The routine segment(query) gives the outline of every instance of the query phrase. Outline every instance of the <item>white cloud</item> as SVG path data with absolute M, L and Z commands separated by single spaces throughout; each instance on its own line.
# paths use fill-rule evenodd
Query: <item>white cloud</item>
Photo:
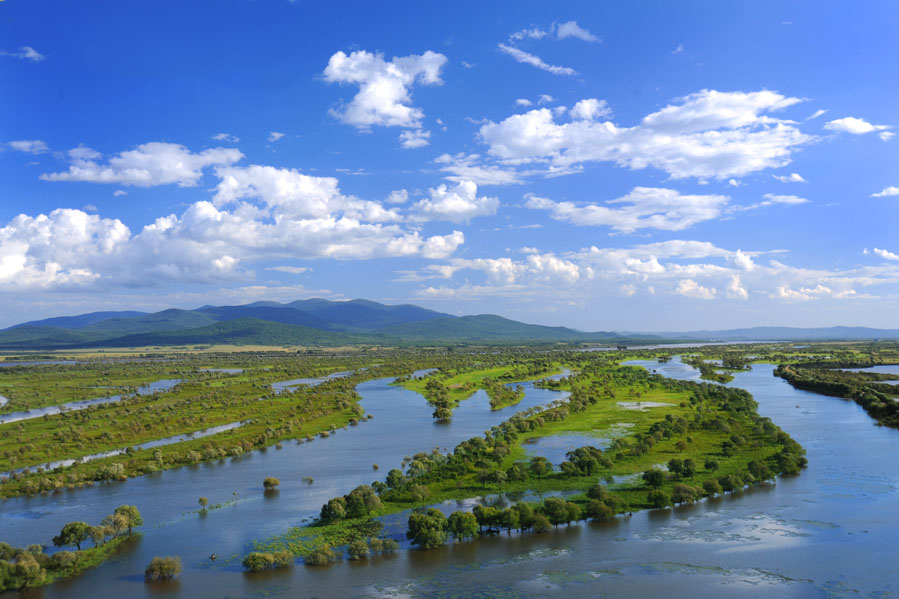
M 244 155 L 236 149 L 215 148 L 193 153 L 182 145 L 162 142 L 150 142 L 111 157 L 105 165 L 95 161 L 100 155 L 88 148 L 77 148 L 70 151 L 71 164 L 66 172 L 41 174 L 40 179 L 48 181 L 84 181 L 98 183 L 112 183 L 145 187 L 168 184 L 176 184 L 182 187 L 196 186 L 202 176 L 203 169 L 210 166 L 230 165 L 240 160 Z
M 884 259 L 894 261 L 899 261 L 899 255 L 884 249 L 873 248 L 872 252 L 876 255 Z
M 471 181 L 460 181 L 454 188 L 442 184 L 435 188 L 430 189 L 430 197 L 421 200 L 413 205 L 414 218 L 421 221 L 444 220 L 456 223 L 468 222 L 473 218 L 480 216 L 489 216 L 495 214 L 499 206 L 499 200 L 495 197 L 477 196 L 477 184 Z
M 528 208 L 549 211 L 552 219 L 580 226 L 608 226 L 624 233 L 632 233 L 638 229 L 647 228 L 672 231 L 682 230 L 699 223 L 717 218 L 722 215 L 722 209 L 730 199 L 726 196 L 716 195 L 683 195 L 673 189 L 637 187 L 621 198 L 605 202 L 613 207 L 592 204 L 578 206 L 571 202 L 556 202 L 530 194 L 526 196 Z
M 862 300 L 876 296 L 855 292 L 858 287 L 869 288 L 896 284 L 899 280 L 899 264 L 894 263 L 848 270 L 818 270 L 795 268 L 774 260 L 759 262 L 760 256 L 769 252 L 729 250 L 701 241 L 674 240 L 619 248 L 599 248 L 594 246 L 562 255 L 542 254 L 533 248 L 524 248 L 517 259 L 508 257 L 467 259 L 455 258 L 443 263 L 432 264 L 418 271 L 403 271 L 396 281 L 411 283 L 440 279 L 444 284 L 418 289 L 421 297 L 449 297 L 462 300 L 489 297 L 515 297 L 529 301 L 540 301 L 549 306 L 563 302 L 586 306 L 596 305 L 605 296 L 612 297 L 646 295 L 665 297 L 683 296 L 706 300 L 773 301 L 844 301 L 850 299 Z
M 684 48 L 683 44 L 678 44 L 676 48 L 670 53 L 674 54 L 678 54 L 684 52 Z
M 804 120 L 812 120 L 817 118 L 823 115 L 829 111 L 823 109 L 819 109 L 812 114 Z
M 884 125 L 873 125 L 865 120 L 853 117 L 846 117 L 844 118 L 830 121 L 825 124 L 824 128 L 829 130 L 848 133 L 858 135 L 865 134 L 871 132 L 889 129 L 891 127 Z
M 33 154 L 35 155 L 47 152 L 49 148 L 43 140 L 18 140 L 9 142 L 8 145 L 13 149 L 21 152 Z
M 339 110 L 331 110 L 331 115 L 343 122 L 361 129 L 367 129 L 373 126 L 396 126 L 408 128 L 419 128 L 424 115 L 422 110 L 411 105 L 410 89 L 414 84 L 429 85 L 441 85 L 440 71 L 447 60 L 445 56 L 429 50 L 423 54 L 395 57 L 389 62 L 385 60 L 383 54 L 374 54 L 364 51 L 355 51 L 348 55 L 340 51 L 331 56 L 323 74 L 328 83 L 347 83 L 359 85 L 359 91 L 350 103 Z
M 598 118 L 610 116 L 612 111 L 605 100 L 600 100 L 593 98 L 578 101 L 570 111 L 572 117 L 579 120 L 593 120 Z
M 240 141 L 240 138 L 230 134 L 222 132 L 212 136 L 211 135 L 211 139 L 218 141 L 222 141 L 232 143 L 236 143 Z
M 789 182 L 805 183 L 806 181 L 802 176 L 797 173 L 792 173 L 789 175 L 771 175 L 778 181 L 786 183 Z
M 740 276 L 736 274 L 732 275 L 727 287 L 727 297 L 734 299 L 746 300 L 749 296 L 747 290 L 743 287 Z
M 704 287 L 700 285 L 695 281 L 691 279 L 684 279 L 679 282 L 675 291 L 677 294 L 697 299 L 710 300 L 714 299 L 717 291 L 716 289 Z
M 302 267 L 288 266 L 284 266 L 277 266 L 267 267 L 266 270 L 270 271 L 274 271 L 283 272 L 291 274 L 301 274 L 306 272 L 311 269 L 307 267 Z
M 444 154 L 435 159 L 435 163 L 439 164 L 442 172 L 450 173 L 446 178 L 454 182 L 467 181 L 472 181 L 480 185 L 497 185 L 520 184 L 524 181 L 513 168 L 482 164 L 480 155 L 460 153 L 454 156 Z
M 403 148 L 408 149 L 420 148 L 429 145 L 430 131 L 418 129 L 410 130 L 405 130 L 400 134 L 399 139 Z
M 532 106 L 533 102 L 527 99 L 521 98 L 519 98 L 515 100 L 516 105 L 526 107 Z
M 128 195 L 128 192 L 124 190 L 119 189 L 114 191 L 113 194 L 114 197 L 122 197 Z
M 16 51 L 12 52 L 4 51 L 0 51 L 0 55 L 13 57 L 34 62 L 39 62 L 45 60 L 45 56 L 41 54 L 30 46 L 22 46 Z
M 574 173 L 586 162 L 611 162 L 633 169 L 642 169 L 650 166 L 663 170 L 676 179 L 691 177 L 725 180 L 769 168 L 782 167 L 789 163 L 793 149 L 814 139 L 800 131 L 792 121 L 778 119 L 765 114 L 785 108 L 801 101 L 768 91 L 752 92 L 722 92 L 703 90 L 647 116 L 635 127 L 620 127 L 609 121 L 575 119 L 566 123 L 557 123 L 553 112 L 545 107 L 513 115 L 498 123 L 488 122 L 479 129 L 479 138 L 488 145 L 488 153 L 500 162 L 511 165 L 542 164 L 546 174 Z
M 510 40 L 519 41 L 527 39 L 541 39 L 547 36 L 548 32 L 536 27 L 535 28 L 520 30 L 510 35 Z
M 541 94 L 538 100 L 538 104 L 542 105 L 545 104 L 550 103 L 555 101 L 554 97 L 548 94 Z
M 427 239 L 422 246 L 421 253 L 422 257 L 430 259 L 445 259 L 452 255 L 464 241 L 464 235 L 461 231 L 455 230 L 451 234 L 443 236 L 434 236 Z
M 268 134 L 267 139 L 267 141 L 271 142 L 275 142 L 279 140 L 285 136 L 285 134 L 281 132 L 273 131 L 272 131 Z
M 524 51 L 512 46 L 500 43 L 498 46 L 500 50 L 513 58 L 520 63 L 528 64 L 537 68 L 551 73 L 557 75 L 564 75 L 568 76 L 578 74 L 575 70 L 568 67 L 550 65 L 537 56 Z
M 765 194 L 762 196 L 768 200 L 761 203 L 762 206 L 766 206 L 772 204 L 780 204 L 795 205 L 809 203 L 808 199 L 792 195 Z
M 386 200 L 389 204 L 402 204 L 407 202 L 409 198 L 409 194 L 407 190 L 403 189 L 391 191 Z
M 886 197 L 899 196 L 899 187 L 895 186 L 888 186 L 881 191 L 870 195 L 872 197 Z
M 888 131 L 883 131 L 878 134 L 878 136 L 881 140 L 885 142 L 890 140 L 891 139 L 895 136 L 895 133 Z
M 600 39 L 585 29 L 582 28 L 573 20 L 553 26 L 557 37 L 557 38 L 561 40 L 569 37 L 573 37 L 584 41 L 593 43 L 601 41 Z

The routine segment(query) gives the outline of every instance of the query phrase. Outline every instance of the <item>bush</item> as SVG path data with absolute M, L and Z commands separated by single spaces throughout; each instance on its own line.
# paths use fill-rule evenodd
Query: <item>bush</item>
M 318 548 L 311 552 L 305 559 L 305 564 L 316 566 L 324 566 L 337 559 L 337 554 L 327 545 Z
M 364 539 L 357 539 L 349 544 L 348 549 L 349 559 L 354 560 L 358 560 L 366 558 L 371 551 L 368 544 Z
M 654 490 L 649 492 L 648 497 L 648 501 L 651 506 L 655 508 L 663 508 L 671 503 L 670 497 L 664 492 L 659 490 Z
M 180 556 L 172 556 L 160 557 L 158 556 L 153 558 L 151 562 L 145 570 L 145 582 L 157 581 L 174 579 L 181 571 L 182 567 Z
M 272 491 L 276 489 L 280 484 L 279 478 L 271 477 L 266 477 L 263 482 L 263 486 L 266 491 Z

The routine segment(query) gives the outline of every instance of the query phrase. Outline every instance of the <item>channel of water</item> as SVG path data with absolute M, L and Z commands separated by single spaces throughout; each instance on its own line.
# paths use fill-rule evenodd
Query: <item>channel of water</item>
M 878 426 L 854 403 L 797 390 L 772 375 L 772 365 L 753 365 L 750 371 L 736 373 L 732 385 L 749 390 L 759 403 L 759 409 L 806 447 L 810 466 L 800 475 L 686 507 L 642 512 L 607 523 L 563 527 L 546 534 L 499 535 L 430 551 L 409 551 L 360 563 L 342 561 L 326 568 L 297 567 L 260 575 L 244 574 L 235 558 L 211 563 L 206 557 L 213 551 L 222 556 L 241 555 L 250 540 L 277 533 L 314 516 L 323 502 L 364 482 L 379 479 L 405 455 L 439 446 L 442 450 L 485 430 L 519 410 L 560 398 L 559 392 L 529 388 L 520 405 L 493 412 L 482 391 L 456 408 L 452 424 L 433 424 L 430 408 L 417 394 L 389 384 L 388 378 L 359 384 L 363 406 L 375 419 L 320 440 L 251 454 L 235 459 L 163 472 L 118 483 L 40 497 L 11 499 L 0 504 L 0 528 L 6 541 L 18 545 L 52 537 L 64 523 L 73 520 L 97 521 L 121 503 L 136 503 L 149 524 L 142 539 L 106 563 L 73 580 L 23 594 L 27 597 L 228 597 L 406 597 L 433 596 L 576 597 L 617 596 L 828 597 L 897 596 L 899 587 L 892 565 L 899 562 L 899 431 Z M 144 584 L 140 573 L 153 555 L 181 555 L 185 568 L 178 582 L 162 586 Z M 694 369 L 675 360 L 669 363 L 633 362 L 675 378 L 698 379 Z M 202 517 L 194 511 L 200 494 L 214 503 L 233 502 Z M 280 493 L 264 495 L 261 484 L 264 476 L 277 476 L 282 482 Z M 302 476 L 314 476 L 313 484 L 302 483 Z

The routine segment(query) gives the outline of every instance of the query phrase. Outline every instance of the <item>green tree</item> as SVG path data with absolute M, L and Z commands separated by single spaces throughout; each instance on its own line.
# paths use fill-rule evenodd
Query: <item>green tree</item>
M 371 551 L 367 542 L 363 539 L 357 539 L 349 543 L 348 550 L 349 560 L 360 560 L 365 558 L 369 555 Z
M 411 540 L 412 544 L 417 545 L 423 549 L 430 549 L 438 546 L 444 543 L 447 538 L 447 519 L 440 511 L 434 508 L 431 508 L 425 513 L 416 512 L 410 515 L 408 522 L 407 538 Z
M 473 539 L 477 537 L 479 533 L 479 525 L 476 516 L 470 512 L 456 511 L 451 514 L 448 520 L 448 529 L 450 533 L 456 540 L 463 541 L 467 539 Z
M 658 488 L 665 482 L 665 474 L 661 471 L 653 468 L 644 472 L 641 477 L 647 485 L 652 488 Z
M 610 507 L 598 499 L 593 499 L 588 504 L 586 510 L 586 515 L 593 520 L 599 522 L 604 522 L 614 518 L 614 513 Z
M 208 498 L 204 497 L 200 497 L 198 500 L 198 504 L 200 505 L 202 510 L 206 511 L 208 504 Z
M 59 535 L 52 539 L 55 546 L 60 547 L 68 545 L 74 545 L 79 551 L 82 542 L 90 538 L 91 526 L 84 522 L 77 521 L 65 524 Z
M 160 557 L 158 556 L 153 558 L 145 570 L 145 580 L 148 582 L 174 579 L 181 571 L 182 567 L 180 556 L 172 556 Z
M 544 514 L 536 513 L 533 528 L 534 532 L 540 533 L 547 532 L 551 530 L 552 526 L 548 518 Z
M 141 515 L 137 507 L 133 505 L 121 505 L 114 510 L 114 515 L 119 515 L 125 518 L 126 526 L 128 530 L 128 534 L 131 535 L 133 527 L 140 526 L 144 523 Z
M 266 477 L 263 482 L 263 486 L 265 491 L 274 491 L 280 485 L 280 481 L 275 477 Z
M 655 508 L 663 508 L 671 503 L 670 497 L 664 492 L 655 488 L 654 490 L 650 491 L 647 498 L 650 505 Z

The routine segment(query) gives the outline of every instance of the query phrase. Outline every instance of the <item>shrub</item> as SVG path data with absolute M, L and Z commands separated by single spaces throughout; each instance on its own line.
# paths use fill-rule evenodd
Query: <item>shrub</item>
M 145 580 L 148 582 L 174 579 L 181 571 L 182 567 L 180 556 L 172 556 L 160 557 L 158 556 L 153 558 L 151 562 L 145 570 Z

